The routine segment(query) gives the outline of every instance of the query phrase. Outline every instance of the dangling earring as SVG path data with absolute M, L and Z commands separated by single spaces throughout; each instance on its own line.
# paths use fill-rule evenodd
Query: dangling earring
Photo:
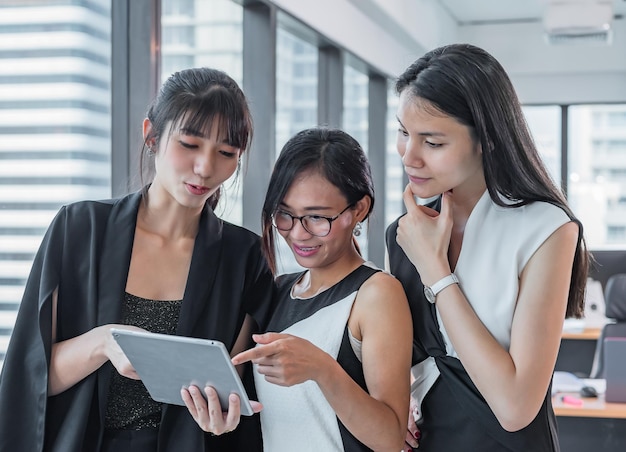
M 355 226 L 353 230 L 353 235 L 357 237 L 360 236 L 362 228 L 362 226 L 361 222 L 358 222 Z

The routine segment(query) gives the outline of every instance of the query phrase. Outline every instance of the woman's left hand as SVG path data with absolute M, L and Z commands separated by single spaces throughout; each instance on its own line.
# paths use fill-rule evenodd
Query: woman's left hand
M 214 388 L 208 386 L 204 388 L 206 399 L 203 396 L 200 389 L 196 386 L 189 386 L 191 387 L 181 389 L 181 396 L 190 413 L 198 425 L 205 431 L 215 435 L 219 435 L 230 432 L 238 426 L 240 419 L 240 398 L 235 394 L 229 395 L 229 406 L 227 412 L 223 412 L 220 403 L 217 393 Z M 252 408 L 255 413 L 261 411 L 262 406 L 259 402 L 251 401 Z
M 324 366 L 320 362 L 330 356 L 307 340 L 292 335 L 280 333 L 266 333 L 261 335 L 253 334 L 253 339 L 259 346 L 245 351 L 232 358 L 233 364 L 238 365 L 250 361 L 257 365 L 257 371 L 264 376 L 268 382 L 283 386 L 291 386 L 309 380 L 316 380 Z

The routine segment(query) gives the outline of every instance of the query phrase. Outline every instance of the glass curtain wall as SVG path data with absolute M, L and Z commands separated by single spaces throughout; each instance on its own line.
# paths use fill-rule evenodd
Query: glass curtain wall
M 41 1 L 4 1 L 0 3 L 0 164 L 0 367 L 3 360 L 32 261 L 43 236 L 53 217 L 62 205 L 78 200 L 107 198 L 111 196 L 110 94 L 111 0 Z
M 346 64 L 344 68 L 344 79 L 343 116 L 343 129 L 352 136 L 359 142 L 366 154 L 368 153 L 368 129 L 369 125 L 368 118 L 368 114 L 369 98 L 368 93 L 369 77 L 349 64 Z M 361 232 L 357 239 L 362 255 L 366 260 L 368 257 L 368 233 L 367 222 L 363 222 Z
M 397 110 L 399 102 L 399 96 L 395 93 L 394 82 L 388 83 L 387 106 L 387 123 L 386 150 L 387 154 L 386 165 L 386 177 L 385 194 L 386 198 L 385 211 L 385 224 L 388 225 L 397 219 L 405 210 L 402 196 L 405 185 L 404 180 L 404 168 L 400 157 L 397 150 L 397 137 L 399 126 L 397 118 Z
M 277 31 L 276 106 L 276 157 L 288 139 L 301 130 L 315 126 L 317 122 L 318 50 L 316 46 L 279 27 Z M 284 240 L 279 237 L 277 241 L 277 274 L 296 272 L 302 270 Z
M 527 106 L 523 107 L 523 111 L 539 152 L 541 157 L 548 169 L 555 183 L 560 186 L 561 174 L 561 107 L 552 105 L 550 106 Z
M 582 105 L 569 107 L 568 148 L 569 170 L 568 191 L 569 199 L 576 214 L 582 220 L 588 245 L 591 249 L 608 248 L 626 248 L 626 103 L 613 105 Z

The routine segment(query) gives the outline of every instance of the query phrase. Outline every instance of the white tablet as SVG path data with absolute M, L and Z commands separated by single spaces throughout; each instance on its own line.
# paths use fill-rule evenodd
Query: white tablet
M 185 406 L 179 390 L 195 384 L 202 392 L 205 386 L 211 386 L 217 391 L 223 411 L 228 411 L 228 398 L 231 393 L 236 393 L 240 397 L 241 415 L 252 415 L 253 411 L 246 392 L 224 344 L 218 341 L 112 328 L 111 332 L 146 387 L 151 397 L 156 401 Z

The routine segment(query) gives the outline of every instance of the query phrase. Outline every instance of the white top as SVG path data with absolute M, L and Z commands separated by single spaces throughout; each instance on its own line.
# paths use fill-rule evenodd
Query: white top
M 267 452 L 279 452 L 293 450 L 309 452 L 345 452 L 342 436 L 335 411 L 327 401 L 317 383 L 311 380 L 288 387 L 278 385 L 267 382 L 254 365 L 254 375 L 258 398 L 264 406 L 260 414 L 264 448 Z M 353 305 L 361 285 L 372 273 L 368 273 L 364 276 L 355 276 L 351 274 L 331 288 L 344 287 L 343 296 L 336 298 L 330 289 L 310 298 L 295 297 L 290 289 L 289 299 L 280 299 L 281 306 L 292 306 L 289 310 L 296 321 L 281 331 L 306 339 L 335 359 L 337 359 Z M 348 339 L 357 359 L 361 362 L 361 342 L 354 337 L 348 327 Z M 304 307 L 301 313 L 299 303 L 310 303 L 317 306 L 312 314 Z M 362 267 L 376 268 L 371 262 L 365 262 Z M 308 278 L 308 271 L 303 277 Z
M 461 250 L 454 273 L 459 279 L 461 289 L 477 315 L 496 340 L 508 351 L 510 344 L 512 322 L 518 296 L 520 275 L 531 257 L 550 235 L 563 225 L 571 220 L 561 208 L 545 202 L 535 202 L 519 208 L 507 208 L 499 206 L 492 201 L 486 190 L 472 211 L 466 225 Z M 420 402 L 440 374 L 432 357 L 413 367 L 413 374 L 418 380 L 412 387 L 413 396 Z M 438 309 L 437 312 L 439 327 L 446 344 L 447 355 L 458 357 L 443 325 Z

